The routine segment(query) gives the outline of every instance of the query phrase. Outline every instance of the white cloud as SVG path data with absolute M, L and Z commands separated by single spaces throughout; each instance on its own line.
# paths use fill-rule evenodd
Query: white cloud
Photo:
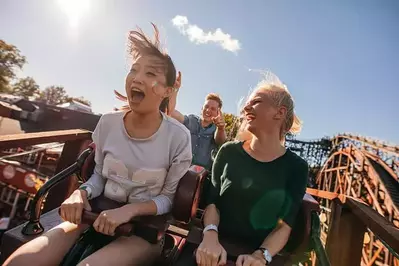
M 230 34 L 225 33 L 219 28 L 212 32 L 212 31 L 205 32 L 205 31 L 196 25 L 190 24 L 186 16 L 176 15 L 172 20 L 173 25 L 184 35 L 188 36 L 189 40 L 194 43 L 199 44 L 205 44 L 211 42 L 217 43 L 219 45 L 224 49 L 231 52 L 235 53 L 241 49 L 241 44 L 238 39 L 233 39 Z

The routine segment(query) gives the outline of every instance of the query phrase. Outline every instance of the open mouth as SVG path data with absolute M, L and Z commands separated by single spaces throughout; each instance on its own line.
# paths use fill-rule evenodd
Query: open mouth
M 132 87 L 131 92 L 130 102 L 137 104 L 141 102 L 144 98 L 145 97 L 145 93 L 141 90 L 137 88 L 133 88 Z
M 247 113 L 245 116 L 247 121 L 251 121 L 255 120 L 255 115 L 250 113 Z
M 211 117 L 211 113 L 207 111 L 206 110 L 203 114 L 204 117 L 209 118 Z

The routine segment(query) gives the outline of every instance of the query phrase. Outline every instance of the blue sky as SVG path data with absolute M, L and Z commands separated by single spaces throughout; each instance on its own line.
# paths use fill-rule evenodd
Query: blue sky
M 296 111 L 305 124 L 300 138 L 311 139 L 334 135 L 339 132 L 350 132 L 373 137 L 399 144 L 399 86 L 399 1 L 345 0 L 323 1 L 318 0 L 286 1 L 253 0 L 249 1 L 229 0 L 178 1 L 98 0 L 81 0 L 76 2 L 89 4 L 79 13 L 79 6 L 67 8 L 57 0 L 29 1 L 2 0 L 0 12 L 0 38 L 17 46 L 27 58 L 28 62 L 20 76 L 33 76 L 42 88 L 51 85 L 63 85 L 71 96 L 83 96 L 91 101 L 94 111 L 102 113 L 110 111 L 121 104 L 113 97 L 113 89 L 124 91 L 124 79 L 130 64 L 125 54 L 126 32 L 138 25 L 150 33 L 150 20 L 160 27 L 162 38 L 178 69 L 183 72 L 183 83 L 178 100 L 178 109 L 184 113 L 199 113 L 205 95 L 210 92 L 218 92 L 223 98 L 225 104 L 224 111 L 236 113 L 238 100 L 261 79 L 259 73 L 247 69 L 270 69 L 287 85 L 296 102 Z M 212 42 L 197 44 L 194 40 L 204 40 L 204 36 L 198 33 L 199 28 L 206 32 L 213 32 L 218 28 L 233 39 L 230 43 L 227 35 L 218 35 L 219 39 L 227 41 L 224 49 L 220 43 Z M 187 17 L 188 23 L 184 26 L 185 35 L 171 21 L 177 16 Z M 237 47 L 237 41 L 241 49 L 229 52 Z M 73 4 L 77 0 L 68 0 Z

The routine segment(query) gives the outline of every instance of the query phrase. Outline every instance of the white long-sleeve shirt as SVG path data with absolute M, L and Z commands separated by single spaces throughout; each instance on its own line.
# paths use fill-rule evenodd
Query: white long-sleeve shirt
M 89 190 L 90 198 L 95 198 L 103 192 L 105 197 L 121 202 L 132 203 L 153 200 L 157 207 L 157 214 L 161 215 L 170 211 L 178 183 L 189 168 L 192 158 L 190 135 L 189 131 L 178 121 L 163 114 L 163 120 L 157 132 L 147 139 L 134 139 L 128 135 L 123 122 L 125 112 L 115 112 L 102 115 L 92 136 L 93 141 L 96 145 L 95 158 L 96 167 L 93 174 L 84 185 Z

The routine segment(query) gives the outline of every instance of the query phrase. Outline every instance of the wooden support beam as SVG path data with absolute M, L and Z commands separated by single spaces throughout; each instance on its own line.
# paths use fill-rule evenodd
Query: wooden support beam
M 0 136 L 0 149 L 5 149 L 19 147 L 23 147 L 46 143 L 57 142 L 63 142 L 77 140 L 86 140 L 91 138 L 91 132 L 86 130 L 76 129 L 71 130 L 51 131 L 44 132 L 32 133 L 20 134 L 4 135 Z
M 331 222 L 329 228 L 329 233 L 327 239 L 326 250 L 332 266 L 348 266 L 359 265 L 362 255 L 364 235 L 367 229 L 360 219 L 348 208 L 343 205 L 338 199 L 333 200 Z
M 314 197 L 326 199 L 331 200 L 333 200 L 337 198 L 342 202 L 345 202 L 347 197 L 346 195 L 333 192 L 320 190 L 311 188 L 307 188 L 306 191 L 306 193 L 311 195 Z

